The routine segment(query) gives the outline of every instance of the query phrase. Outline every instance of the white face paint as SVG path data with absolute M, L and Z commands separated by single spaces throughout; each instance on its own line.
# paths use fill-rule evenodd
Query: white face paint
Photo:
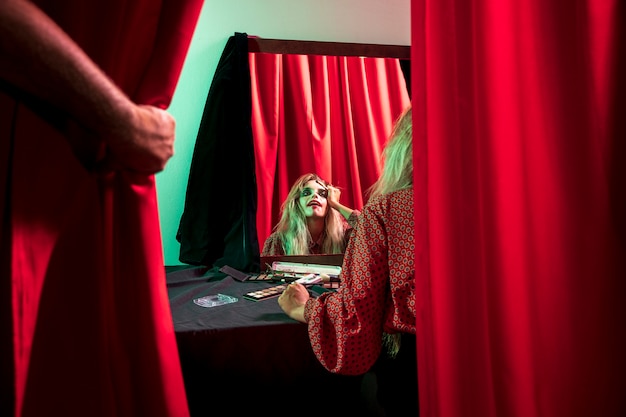
M 327 198 L 328 192 L 326 188 L 325 188 L 315 180 L 308 181 L 302 190 L 298 201 L 306 216 L 307 217 L 319 217 L 323 218 L 326 214 L 328 206 Z

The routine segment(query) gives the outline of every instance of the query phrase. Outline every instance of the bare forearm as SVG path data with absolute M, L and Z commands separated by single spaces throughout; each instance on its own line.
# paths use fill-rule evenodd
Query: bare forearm
M 346 220 L 349 218 L 353 211 L 354 210 L 337 202 L 333 202 L 332 204 L 331 202 L 331 207 L 340 212 L 340 213 Z
M 336 210 L 347 220 L 348 220 L 354 210 L 340 203 L 341 190 L 339 188 L 332 186 L 328 186 L 328 203 L 332 208 Z
M 85 130 L 107 144 L 108 150 L 106 165 L 118 169 L 125 169 L 145 173 L 154 173 L 162 170 L 174 151 L 175 121 L 166 111 L 151 106 L 137 105 L 130 100 L 59 26 L 37 7 L 27 0 L 0 0 L 0 77 L 7 82 L 65 112 Z
M 0 59 L 5 62 L 1 65 L 0 76 L 10 83 L 66 112 L 87 129 L 98 132 L 114 131 L 121 128 L 117 124 L 124 120 L 132 110 L 132 103 L 108 78 L 60 27 L 32 3 L 24 0 L 0 0 Z

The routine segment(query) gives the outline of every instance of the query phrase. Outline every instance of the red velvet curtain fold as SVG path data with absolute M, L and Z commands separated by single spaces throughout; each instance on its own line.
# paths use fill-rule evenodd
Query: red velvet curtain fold
M 360 209 L 366 200 L 366 191 L 378 177 L 380 170 L 380 154 L 395 119 L 410 102 L 403 74 L 398 59 L 255 53 L 249 53 L 252 90 L 252 125 L 254 141 L 258 198 L 257 223 L 258 239 L 261 246 L 279 219 L 280 207 L 294 181 L 304 173 L 313 172 L 342 189 L 341 202 L 351 207 Z
M 417 258 L 418 356 L 422 417 L 555 416 L 626 416 L 623 377 L 626 371 L 626 309 L 622 299 L 626 291 L 626 230 L 624 226 L 626 178 L 625 91 L 624 4 L 613 0 L 546 1 L 456 0 L 413 0 L 412 5 L 412 77 L 415 134 Z
M 3 280 L 10 280 L 4 300 L 11 305 L 12 326 L 14 405 L 2 403 L 5 415 L 28 416 L 58 415 L 69 416 L 188 416 L 188 409 L 166 288 L 154 177 L 121 173 L 100 176 L 85 170 L 72 153 L 62 131 L 63 121 L 55 125 L 30 108 L 4 94 L 0 94 L 0 107 L 11 117 L 3 117 L 0 133 L 13 148 L 3 146 L 0 160 L 8 161 L 7 170 L 2 170 L 2 248 L 9 265 L 3 265 Z M 37 1 L 136 102 L 166 107 L 170 103 L 203 1 L 167 1 L 47 2 Z

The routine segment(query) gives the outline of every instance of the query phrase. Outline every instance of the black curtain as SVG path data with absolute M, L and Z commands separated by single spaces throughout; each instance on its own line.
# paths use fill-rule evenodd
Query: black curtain
M 411 98 L 411 61 L 408 59 L 399 59 L 400 66 L 405 80 L 408 94 L 409 98 Z
M 208 94 L 193 153 L 184 208 L 176 238 L 181 245 L 179 260 L 183 263 L 206 266 L 217 269 L 225 264 L 243 271 L 259 271 L 259 247 L 256 229 L 257 188 L 256 184 L 254 151 L 251 124 L 251 92 L 248 53 L 248 36 L 244 33 L 236 33 L 228 39 L 219 62 Z

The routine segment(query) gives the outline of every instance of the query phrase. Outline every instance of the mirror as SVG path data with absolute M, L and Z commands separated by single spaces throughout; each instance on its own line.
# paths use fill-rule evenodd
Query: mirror
M 342 189 L 341 202 L 351 208 L 361 208 L 367 198 L 367 190 L 378 177 L 380 170 L 379 157 L 394 120 L 410 102 L 410 46 L 304 41 L 268 39 L 248 36 L 248 46 L 252 96 L 252 125 L 255 150 L 258 206 L 256 220 L 260 247 L 279 219 L 281 206 L 296 178 L 308 172 L 313 172 Z

